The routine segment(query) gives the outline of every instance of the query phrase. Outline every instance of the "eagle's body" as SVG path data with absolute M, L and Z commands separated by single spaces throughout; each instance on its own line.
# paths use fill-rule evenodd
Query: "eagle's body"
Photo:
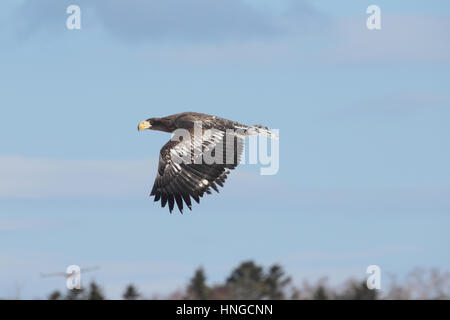
M 151 118 L 141 122 L 138 127 L 139 130 L 150 129 L 173 133 L 176 139 L 172 139 L 163 146 L 160 152 L 157 175 L 150 195 L 154 197 L 154 201 L 161 201 L 162 208 L 168 203 L 170 212 L 172 212 L 175 202 L 182 213 L 184 202 L 190 210 L 192 208 L 191 198 L 199 203 L 201 197 L 206 193 L 211 194 L 211 188 L 219 193 L 217 185 L 223 187 L 227 174 L 239 164 L 243 151 L 243 138 L 250 135 L 265 134 L 272 136 L 267 127 L 257 126 L 248 126 L 229 120 L 206 114 L 190 112 L 185 112 L 161 118 Z M 178 132 L 181 132 L 182 137 L 176 137 Z

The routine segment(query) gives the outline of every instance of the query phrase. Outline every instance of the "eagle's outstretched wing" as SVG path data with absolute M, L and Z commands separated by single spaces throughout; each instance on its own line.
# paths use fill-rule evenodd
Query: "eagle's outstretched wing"
M 227 174 L 239 164 L 243 151 L 244 140 L 233 133 L 220 130 L 207 130 L 195 136 L 193 128 L 189 128 L 190 139 L 171 140 L 163 146 L 160 152 L 157 175 L 150 195 L 154 197 L 154 201 L 160 201 L 163 208 L 168 202 L 171 213 L 176 202 L 181 214 L 183 210 L 183 201 L 191 210 L 191 197 L 198 203 L 205 192 L 210 194 L 212 189 L 219 192 L 217 185 L 223 187 Z

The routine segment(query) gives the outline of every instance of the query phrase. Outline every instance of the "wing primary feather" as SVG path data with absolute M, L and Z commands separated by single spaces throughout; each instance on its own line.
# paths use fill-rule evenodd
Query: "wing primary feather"
M 183 199 L 185 202 L 187 206 L 190 210 L 192 210 L 192 206 L 190 198 L 191 197 L 187 194 L 183 193 L 182 195 Z
M 211 187 L 218 193 L 219 193 L 219 189 L 218 189 L 216 184 L 214 182 L 210 182 Z
M 189 191 L 195 192 L 195 190 L 191 190 L 191 189 L 187 184 L 187 182 L 181 175 L 179 181 L 180 185 L 178 187 L 179 191 L 181 188 L 181 192 L 180 192 L 183 199 L 190 210 L 192 210 L 192 206 L 189 194 Z
M 196 194 L 191 196 L 193 197 L 192 198 L 199 204 L 200 202 L 199 196 Z
M 174 198 L 173 194 L 169 194 L 168 197 L 169 209 L 169 211 L 171 214 L 174 206 Z
M 174 196 L 179 210 L 182 214 L 183 212 L 183 201 L 180 194 L 175 194 Z
M 165 207 L 167 202 L 167 195 L 164 193 L 162 193 L 161 196 L 161 207 Z

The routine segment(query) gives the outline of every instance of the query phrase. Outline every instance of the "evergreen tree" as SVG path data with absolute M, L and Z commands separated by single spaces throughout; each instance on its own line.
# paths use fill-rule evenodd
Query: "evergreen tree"
M 87 300 L 103 300 L 105 299 L 100 287 L 93 281 L 94 282 L 91 282 L 89 287 L 89 291 L 87 295 Z
M 208 299 L 210 291 L 210 289 L 206 284 L 206 277 L 203 268 L 199 267 L 195 272 L 195 273 L 188 286 L 188 293 L 190 296 L 191 294 L 194 299 L 199 299 L 203 300 Z
M 366 282 L 364 281 L 362 282 L 356 283 L 354 282 L 350 284 L 349 288 L 340 296 L 337 298 L 348 300 L 376 300 L 378 296 L 378 294 L 377 290 L 372 290 L 368 288 Z
M 231 275 L 227 279 L 226 283 L 232 290 L 234 298 L 239 300 L 246 299 L 263 299 L 267 292 L 267 283 L 266 283 L 262 267 L 255 265 L 253 261 L 247 261 L 242 263 L 236 268 L 232 271 Z
M 48 298 L 48 300 L 57 300 L 61 299 L 62 295 L 60 291 L 56 290 L 50 294 Z
M 82 288 L 80 289 L 74 289 L 68 290 L 68 292 L 65 298 L 67 300 L 79 300 L 83 299 L 84 289 Z
M 329 294 L 327 289 L 322 285 L 319 285 L 315 290 L 312 296 L 312 299 L 315 300 L 326 300 L 330 299 L 330 294 Z
M 281 266 L 277 265 L 273 265 L 269 270 L 268 275 L 267 273 L 265 281 L 267 288 L 267 298 L 272 299 L 284 299 L 284 288 L 291 282 L 291 278 L 286 276 Z
M 140 295 L 133 285 L 131 284 L 129 285 L 128 285 L 123 295 L 123 299 L 128 300 L 137 300 L 140 296 Z

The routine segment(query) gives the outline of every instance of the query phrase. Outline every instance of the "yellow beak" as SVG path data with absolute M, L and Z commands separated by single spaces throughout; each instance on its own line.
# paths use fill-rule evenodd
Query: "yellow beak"
M 151 128 L 151 125 L 149 121 L 143 121 L 139 123 L 138 127 L 138 131 L 140 131 Z

